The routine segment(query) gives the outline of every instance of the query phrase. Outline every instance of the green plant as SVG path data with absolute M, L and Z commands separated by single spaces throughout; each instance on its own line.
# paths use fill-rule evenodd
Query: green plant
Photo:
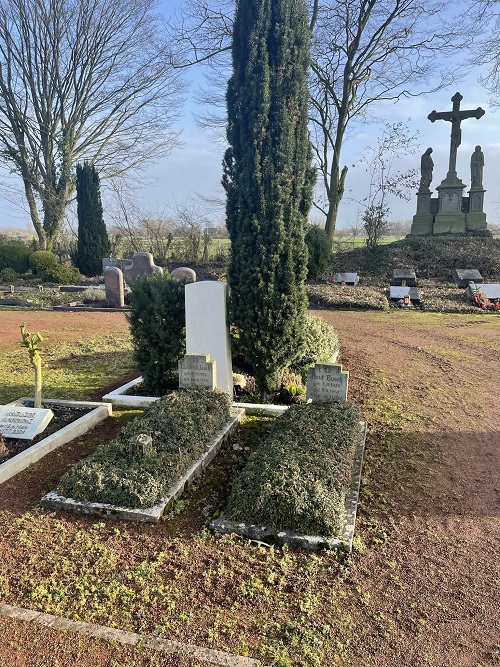
M 279 529 L 327 536 L 337 534 L 341 527 L 345 514 L 344 504 L 346 491 L 349 485 L 356 443 L 359 436 L 359 410 L 354 406 L 336 403 L 322 404 L 311 403 L 301 406 L 293 406 L 279 419 L 272 424 L 269 437 L 251 456 L 246 466 L 233 485 L 225 514 L 230 519 Z
M 311 315 L 306 315 L 304 344 L 301 352 L 301 356 L 295 366 L 302 374 L 303 370 L 312 364 L 320 362 L 328 362 L 332 360 L 339 349 L 339 342 L 337 333 L 332 327 L 319 317 Z
M 57 263 L 51 266 L 50 266 L 43 271 L 42 275 L 44 282 L 59 284 L 70 284 L 78 282 L 80 279 L 80 273 L 78 269 Z
M 352 308 L 357 309 L 389 310 L 389 304 L 387 299 L 382 290 L 378 291 L 374 288 L 359 285 L 355 286 L 343 286 L 328 284 L 323 285 L 307 285 L 306 290 L 312 307 L 316 306 L 321 308 L 342 309 L 348 309 Z
M 47 270 L 57 265 L 57 259 L 55 255 L 51 252 L 47 250 L 39 250 L 30 254 L 29 259 L 29 263 L 34 272 L 38 274 L 43 274 Z
M 0 271 L 0 275 L 4 283 L 13 283 L 18 277 L 18 273 L 13 269 L 9 267 L 5 268 Z
M 225 154 L 223 184 L 227 194 L 227 227 L 232 241 L 228 278 L 231 291 L 230 318 L 240 332 L 240 344 L 244 357 L 252 366 L 259 390 L 265 393 L 279 388 L 282 371 L 296 359 L 302 338 L 306 305 L 304 282 L 307 269 L 307 251 L 304 238 L 307 216 L 311 204 L 314 179 L 307 123 L 308 105 L 309 32 L 306 2 L 302 0 L 277 0 L 271 3 L 258 0 L 237 3 L 232 42 L 233 70 L 227 89 L 228 128 L 227 135 L 229 146 Z
M 111 247 L 103 217 L 103 213 L 99 185 L 99 177 L 94 165 L 84 162 L 83 166 L 77 164 L 76 171 L 77 205 L 78 225 L 78 242 L 75 262 L 83 275 L 90 277 L 102 274 L 102 258 L 110 255 Z
M 40 343 L 44 340 L 40 333 L 30 333 L 26 331 L 26 324 L 24 323 L 20 325 L 22 340 L 20 345 L 28 349 L 31 364 L 34 366 L 35 372 L 34 395 L 34 408 L 41 408 L 42 378 L 42 359 L 40 353 Z
M 326 274 L 331 264 L 331 243 L 325 231 L 316 225 L 310 225 L 305 237 L 308 253 L 308 262 L 307 279 L 313 281 L 317 280 Z
M 178 372 L 178 361 L 185 353 L 185 310 L 184 283 L 169 276 L 157 273 L 150 278 L 138 278 L 134 283 L 134 288 L 130 294 L 130 312 L 127 317 L 130 327 L 134 348 L 134 357 L 143 376 L 145 384 L 152 395 L 161 396 L 177 384 Z
M 170 394 L 152 404 L 144 412 L 142 416 L 127 424 L 113 442 L 103 444 L 89 457 L 73 466 L 60 480 L 58 488 L 64 495 L 86 501 L 103 502 L 132 508 L 152 506 L 164 495 L 169 487 L 181 476 L 204 451 L 207 443 L 229 419 L 231 400 L 224 392 L 205 390 L 181 391 Z M 128 454 L 128 439 L 140 433 L 151 434 L 153 442 L 153 453 L 141 456 Z
M 0 270 L 7 268 L 13 269 L 19 273 L 24 273 L 30 268 L 29 259 L 33 249 L 20 242 L 8 242 L 8 243 L 0 245 Z
M 106 295 L 104 290 L 96 288 L 88 288 L 82 291 L 81 299 L 85 303 L 89 303 L 102 301 L 106 301 Z

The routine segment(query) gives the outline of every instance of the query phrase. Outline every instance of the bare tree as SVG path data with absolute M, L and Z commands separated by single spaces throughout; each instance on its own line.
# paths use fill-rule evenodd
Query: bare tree
M 74 191 L 74 164 L 85 159 L 98 166 L 102 177 L 111 177 L 130 169 L 139 169 L 143 163 L 166 153 L 175 145 L 177 135 L 172 129 L 180 88 L 179 73 L 171 65 L 170 53 L 161 34 L 159 21 L 153 12 L 155 0 L 4 0 L 0 6 L 0 160 L 8 169 L 21 177 L 31 217 L 41 248 L 50 248 L 63 222 L 66 207 Z
M 471 4 L 462 24 L 464 30 L 473 37 L 470 45 L 472 48 L 472 65 L 481 67 L 485 74 L 479 77 L 479 81 L 492 94 L 491 104 L 496 107 L 500 106 L 500 3 L 496 0 L 478 0 Z M 469 66 L 471 62 L 470 56 L 468 62 Z
M 439 89 L 445 80 L 445 73 L 440 73 L 435 57 L 450 44 L 449 31 L 443 30 L 439 20 L 442 5 L 435 0 L 340 0 L 310 0 L 310 26 L 312 38 L 311 103 L 311 137 L 320 176 L 319 185 L 323 192 L 314 203 L 326 218 L 326 232 L 333 239 L 339 205 L 343 197 L 348 169 L 342 162 L 342 149 L 350 128 L 358 122 L 366 122 L 374 104 L 382 100 L 394 100 L 423 92 L 422 88 Z M 224 123 L 220 110 L 223 105 L 223 82 L 227 81 L 233 15 L 235 0 L 225 0 L 222 4 L 213 0 L 187 0 L 187 9 L 174 25 L 180 62 L 185 67 L 201 62 L 209 67 L 209 89 L 202 93 L 201 101 L 217 111 L 200 117 L 203 124 L 221 127 Z M 432 75 L 433 85 L 427 83 Z

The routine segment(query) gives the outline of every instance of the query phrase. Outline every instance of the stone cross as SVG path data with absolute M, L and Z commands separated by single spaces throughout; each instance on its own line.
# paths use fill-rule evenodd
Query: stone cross
M 451 128 L 450 151 L 448 176 L 456 176 L 456 160 L 458 147 L 461 143 L 461 121 L 473 117 L 479 120 L 486 112 L 480 107 L 474 110 L 460 110 L 460 104 L 463 97 L 458 91 L 451 99 L 453 106 L 451 112 L 437 112 L 434 110 L 428 115 L 428 119 L 432 122 L 439 120 L 443 120 L 451 122 Z

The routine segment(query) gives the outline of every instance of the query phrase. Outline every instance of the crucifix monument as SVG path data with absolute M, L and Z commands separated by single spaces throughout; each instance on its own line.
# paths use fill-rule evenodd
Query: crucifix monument
M 456 170 L 457 150 L 461 143 L 461 124 L 463 120 L 470 118 L 480 119 L 486 112 L 480 107 L 474 110 L 460 110 L 460 104 L 463 98 L 458 91 L 451 99 L 453 105 L 451 111 L 439 112 L 433 110 L 428 116 L 429 121 L 443 120 L 451 123 L 449 163 L 447 176 L 436 188 L 439 198 L 433 198 L 429 188 L 433 164 L 430 155 L 432 149 L 428 149 L 422 157 L 422 176 L 417 197 L 417 212 L 413 219 L 411 234 L 430 234 L 461 233 L 471 229 L 477 230 L 486 229 L 486 216 L 483 211 L 484 191 L 482 184 L 482 172 L 484 158 L 479 145 L 471 159 L 472 181 L 468 199 L 463 197 L 463 190 L 467 187 L 458 176 Z

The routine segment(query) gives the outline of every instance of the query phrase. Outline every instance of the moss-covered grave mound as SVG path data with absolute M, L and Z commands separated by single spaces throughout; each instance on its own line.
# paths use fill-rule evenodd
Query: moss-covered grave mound
M 166 495 L 169 487 L 186 472 L 204 451 L 207 444 L 230 419 L 231 398 L 222 391 L 200 390 L 176 391 L 160 399 L 147 408 L 142 415 L 125 426 L 114 441 L 103 444 L 90 456 L 74 465 L 61 479 L 58 486 L 58 493 L 80 501 L 105 503 L 130 508 L 150 507 Z M 142 433 L 151 435 L 153 448 L 151 454 L 128 453 L 128 442 L 132 437 Z
M 283 530 L 312 535 L 333 536 L 339 534 L 345 521 L 345 497 L 350 484 L 356 447 L 359 437 L 359 410 L 353 405 L 336 403 L 320 404 L 309 403 L 292 407 L 280 418 L 273 423 L 268 438 L 257 451 L 252 454 L 247 464 L 234 483 L 224 515 L 227 519 Z

